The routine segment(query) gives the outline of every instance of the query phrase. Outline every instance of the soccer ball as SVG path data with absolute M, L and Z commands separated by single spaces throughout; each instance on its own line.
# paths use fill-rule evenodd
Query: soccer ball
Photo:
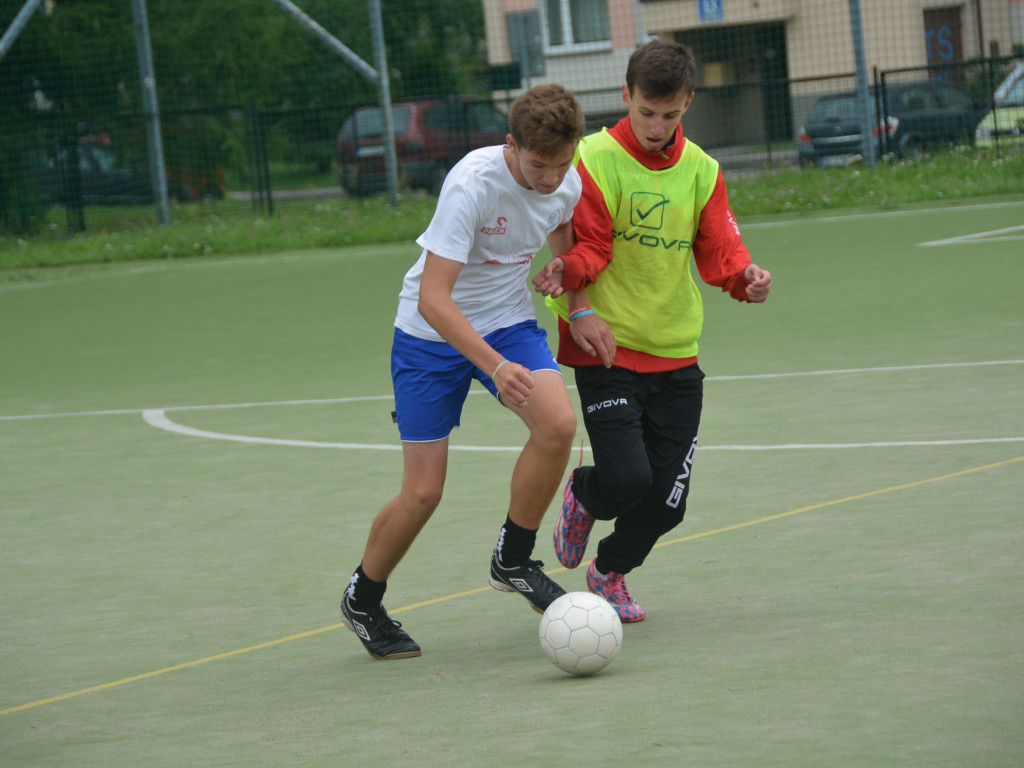
M 542 616 L 539 629 L 540 644 L 547 657 L 559 668 L 571 674 L 580 676 L 591 675 L 605 668 L 618 655 L 622 642 L 622 627 L 620 619 L 611 604 L 601 597 L 589 592 L 568 592 L 552 602 Z

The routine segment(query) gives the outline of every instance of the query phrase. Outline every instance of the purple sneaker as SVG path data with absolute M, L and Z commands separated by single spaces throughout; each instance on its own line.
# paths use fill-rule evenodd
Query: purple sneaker
M 596 558 L 590 565 L 586 575 L 586 580 L 589 591 L 604 598 L 614 607 L 622 622 L 639 622 L 645 618 L 646 612 L 631 596 L 626 585 L 624 575 L 610 571 L 606 576 L 602 576 L 596 569 Z
M 555 525 L 553 537 L 554 548 L 557 558 L 562 565 L 571 569 L 579 566 L 583 558 L 595 518 L 588 514 L 581 503 L 577 500 L 573 492 L 573 481 L 571 475 L 564 489 L 561 511 Z

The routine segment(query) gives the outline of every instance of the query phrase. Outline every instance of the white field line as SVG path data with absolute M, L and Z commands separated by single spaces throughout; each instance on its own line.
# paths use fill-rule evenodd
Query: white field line
M 147 411 L 175 412 L 180 411 L 220 410 L 299 405 L 322 405 L 393 400 L 393 395 L 371 395 L 349 397 L 221 404 L 212 404 L 177 406 L 167 406 L 158 408 L 116 409 L 105 410 L 0 416 L 0 421 L 24 421 L 74 417 L 86 417 L 141 414 Z M 724 381 L 735 381 L 822 376 L 916 371 L 940 369 L 988 367 L 1024 364 L 1024 359 L 1016 360 L 1007 360 L 872 367 L 763 374 L 708 376 L 705 382 Z M 488 395 L 484 390 L 472 390 L 469 395 Z M 575 389 L 575 385 L 566 385 L 569 390 Z
M 397 444 L 330 443 L 326 442 L 259 437 L 215 432 L 198 429 L 179 424 L 167 418 L 165 411 L 161 409 L 144 410 L 142 416 L 147 423 L 155 428 L 182 435 L 193 437 L 253 444 L 280 445 L 278 446 L 373 450 L 400 450 L 401 446 Z M 502 448 L 493 448 L 492 450 L 507 450 Z
M 340 443 L 258 437 L 201 430 L 176 423 L 168 418 L 163 410 L 154 409 L 143 411 L 143 419 L 153 427 L 185 436 L 234 442 L 294 447 L 369 450 L 402 450 L 399 444 Z M 1024 443 L 1024 437 L 923 441 L 872 442 L 864 443 L 754 445 L 737 445 L 699 446 L 700 450 L 751 451 L 846 449 L 853 448 L 944 446 L 999 443 Z M 520 452 L 523 446 L 486 446 L 450 444 L 448 450 L 474 452 Z
M 380 443 L 329 442 L 313 440 L 298 440 L 217 432 L 185 426 L 167 418 L 167 411 L 172 409 L 148 409 L 141 414 L 145 422 L 156 428 L 192 437 L 258 444 L 370 451 L 400 451 L 400 444 Z M 990 438 L 970 438 L 954 440 L 911 440 L 837 443 L 787 443 L 776 445 L 700 445 L 700 451 L 784 451 L 854 449 L 869 447 L 890 447 L 956 445 L 1008 442 L 1024 442 L 1024 437 L 994 437 Z M 817 371 L 787 374 L 757 374 L 749 376 L 731 376 L 717 377 L 721 381 L 731 381 L 802 376 L 845 375 L 927 370 L 939 368 L 967 368 L 971 367 L 1019 365 L 1024 364 L 1024 360 L 992 360 L 984 362 L 959 362 L 922 366 L 897 366 L 889 368 L 846 369 L 837 371 Z M 520 452 L 522 445 L 461 445 L 456 443 L 449 446 L 451 451 L 482 452 Z M 329 402 L 349 402 L 388 399 L 387 395 L 373 395 L 366 397 L 351 397 L 335 399 Z M 289 404 L 308 404 L 317 400 L 292 400 Z M 227 408 L 244 408 L 244 406 L 228 406 Z M 208 410 L 218 407 L 207 406 L 202 408 Z M 284 404 L 280 403 L 253 403 L 258 404 Z M 190 409 L 179 408 L 174 410 L 182 411 Z M 716 377 L 709 377 L 714 382 Z
M 202 430 L 175 422 L 166 415 L 169 411 L 221 410 L 280 406 L 344 404 L 372 401 L 385 401 L 393 399 L 389 394 L 351 397 L 226 404 L 217 404 L 140 409 L 126 409 L 13 416 L 0 416 L 0 421 L 25 421 L 66 417 L 129 415 L 141 414 L 146 423 L 155 428 L 185 436 L 242 443 L 298 447 L 364 450 L 401 450 L 401 444 L 383 444 L 315 441 L 262 437 Z M 819 450 L 853 448 L 941 446 L 1024 442 L 1024 437 L 1005 437 L 951 440 L 874 442 L 856 443 L 801 443 L 770 445 L 737 445 L 701 446 L 701 450 L 757 451 L 784 450 Z M 823 370 L 785 373 L 708 377 L 707 381 L 738 381 L 813 376 L 850 375 L 927 370 L 946 368 L 969 368 L 1024 364 L 1024 360 L 1002 360 L 973 362 Z M 522 446 L 481 446 L 452 444 L 450 450 L 484 452 L 519 452 Z M 486 395 L 485 391 L 473 391 L 473 395 Z
M 1024 207 L 1024 203 L 1013 201 L 998 203 L 977 204 L 908 210 L 884 211 L 844 215 L 823 216 L 819 217 L 812 216 L 788 218 L 780 221 L 766 221 L 741 224 L 741 230 L 779 227 L 794 224 L 826 223 L 881 218 L 889 218 L 928 214 L 994 209 L 1010 207 Z
M 25 283 L 0 284 L 0 293 L 11 291 L 50 287 L 106 277 L 120 277 L 147 273 L 166 269 L 173 265 L 190 269 L 230 265 L 230 266 L 274 262 L 281 258 L 294 260 L 302 258 L 302 254 L 293 254 L 283 257 L 268 256 L 252 258 L 234 258 L 199 260 L 185 264 L 172 261 L 154 261 L 144 266 L 122 270 L 116 270 L 64 279 Z M 1008 201 L 997 203 L 984 203 L 945 207 L 849 214 L 845 215 L 794 217 L 776 221 L 751 222 L 742 225 L 740 230 L 783 227 L 795 224 L 824 223 L 945 213 L 1005 208 L 1023 206 L 1020 202 Z
M 1004 242 L 1024 239 L 1024 225 L 1007 228 L 968 234 L 940 240 L 918 243 L 919 247 L 925 247 L 971 243 Z M 995 235 L 1002 235 L 1013 232 L 1022 232 L 1022 234 L 1009 237 L 995 237 Z
M 844 369 L 835 369 L 814 371 L 767 374 L 756 374 L 733 376 L 709 376 L 704 381 L 735 381 L 813 376 L 846 375 L 869 373 L 912 371 L 951 368 L 966 368 L 1024 364 L 1024 360 L 1004 360 L 1002 361 L 985 361 L 962 363 L 948 363 L 899 366 L 871 367 Z
M 371 394 L 354 397 L 328 397 L 298 400 L 271 400 L 264 402 L 229 402 L 199 406 L 167 406 L 157 409 L 119 409 L 104 411 L 75 411 L 56 414 L 27 414 L 20 416 L 0 416 L 0 422 L 11 421 L 33 421 L 39 419 L 60 419 L 85 416 L 128 416 L 149 411 L 222 411 L 245 408 L 270 408 L 276 406 L 330 406 L 337 403 L 352 402 L 366 402 L 372 400 L 392 400 L 395 396 L 388 394 Z M 1024 366 L 1024 359 L 1016 360 L 980 360 L 973 362 L 935 362 L 918 366 L 882 366 L 875 368 L 839 368 L 822 371 L 798 371 L 780 374 L 745 374 L 741 376 L 709 376 L 704 381 L 749 381 L 757 379 L 787 379 L 808 376 L 849 376 L 859 374 L 897 373 L 903 371 L 929 371 L 946 368 L 985 368 L 991 366 Z M 471 390 L 470 395 L 489 394 L 482 390 Z M 574 385 L 568 384 L 567 389 L 575 389 Z

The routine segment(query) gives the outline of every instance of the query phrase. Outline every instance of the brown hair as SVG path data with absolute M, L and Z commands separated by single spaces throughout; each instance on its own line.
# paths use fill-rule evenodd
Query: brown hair
M 694 55 L 688 47 L 675 42 L 656 39 L 645 44 L 633 52 L 629 60 L 626 73 L 626 84 L 631 96 L 634 92 L 634 88 L 638 88 L 645 96 L 655 99 L 669 98 L 683 91 L 688 94 L 695 90 L 697 67 Z
M 518 147 L 545 157 L 553 157 L 563 151 L 567 145 L 577 145 L 584 133 L 585 121 L 581 108 L 572 93 L 556 83 L 537 86 L 520 95 L 513 103 L 509 113 L 510 132 Z

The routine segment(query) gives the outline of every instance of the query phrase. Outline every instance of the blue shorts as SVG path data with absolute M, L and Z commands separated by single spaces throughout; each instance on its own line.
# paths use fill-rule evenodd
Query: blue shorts
M 397 421 L 401 440 L 411 442 L 426 442 L 444 439 L 459 425 L 462 409 L 473 379 L 478 380 L 497 398 L 497 391 L 488 371 L 483 372 L 447 343 L 418 339 L 396 328 L 391 357 Z M 548 345 L 546 334 L 533 319 L 484 335 L 485 341 L 505 358 L 528 368 L 531 372 L 550 370 L 561 373 Z

